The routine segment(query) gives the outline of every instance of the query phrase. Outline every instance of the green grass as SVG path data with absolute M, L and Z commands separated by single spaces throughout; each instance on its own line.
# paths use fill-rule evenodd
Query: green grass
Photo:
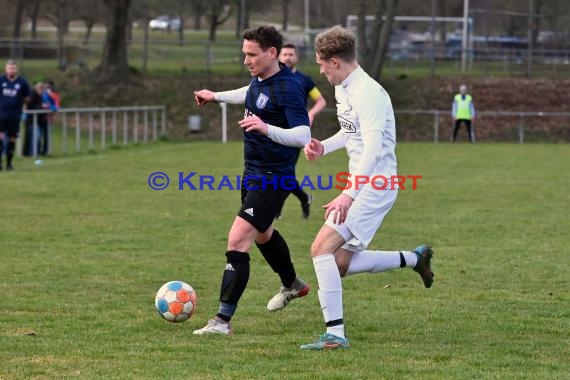
M 309 296 L 274 314 L 264 308 L 279 286 L 278 279 L 253 249 L 251 278 L 233 322 L 235 337 L 196 337 L 191 334 L 217 311 L 219 282 L 225 263 L 226 236 L 239 205 L 238 191 L 177 191 L 177 172 L 217 175 L 241 175 L 241 142 L 224 145 L 217 143 L 159 143 L 88 155 L 58 156 L 46 159 L 43 166 L 34 166 L 31 159 L 16 159 L 14 172 L 0 172 L 0 195 L 3 215 L 0 231 L 0 379 L 57 378 L 153 379 L 158 378 L 312 378 L 505 379 L 565 379 L 570 372 L 570 316 L 568 288 L 568 222 L 570 149 L 569 145 L 443 144 L 399 144 L 399 174 L 422 174 L 417 191 L 401 191 L 397 202 L 370 247 L 403 250 L 428 241 L 434 245 L 435 285 L 427 291 L 414 271 L 403 269 L 379 274 L 348 277 L 344 281 L 345 321 L 352 348 L 341 352 L 301 352 L 297 347 L 316 338 L 324 329 L 308 249 L 323 220 L 318 206 L 335 197 L 336 191 L 315 191 L 316 200 L 310 220 L 302 220 L 297 200 L 289 199 L 277 227 L 289 242 L 298 272 L 314 286 Z M 180 278 L 194 286 L 199 296 L 199 308 L 192 320 L 172 325 L 157 317 L 152 300 L 161 283 Z M 345 155 L 339 152 L 318 163 L 299 162 L 298 173 L 313 177 L 346 169 Z M 149 175 L 157 170 L 169 174 L 172 183 L 166 191 L 151 191 L 146 183 Z

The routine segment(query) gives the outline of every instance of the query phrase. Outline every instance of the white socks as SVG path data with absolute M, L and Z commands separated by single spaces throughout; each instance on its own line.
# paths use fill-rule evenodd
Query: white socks
M 340 275 L 333 254 L 326 254 L 318 256 L 312 258 L 319 286 L 318 295 L 325 322 L 338 320 L 342 320 L 343 316 L 342 293 L 342 284 Z M 345 339 L 344 328 L 344 324 L 328 327 L 326 332 Z
M 359 273 L 368 272 L 372 273 L 381 272 L 393 269 L 400 268 L 401 262 L 400 251 L 374 251 L 364 250 L 366 251 L 357 252 L 352 254 L 351 260 L 346 276 Z M 405 266 L 412 268 L 416 266 L 418 257 L 415 252 L 407 251 L 401 251 L 405 261 Z

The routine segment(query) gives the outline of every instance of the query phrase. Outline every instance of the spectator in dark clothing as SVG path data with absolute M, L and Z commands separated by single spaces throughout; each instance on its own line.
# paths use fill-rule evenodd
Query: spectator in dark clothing
M 47 130 L 48 122 L 48 113 L 41 113 L 39 114 L 28 114 L 26 118 L 26 130 L 24 142 L 23 153 L 24 156 L 34 156 L 34 127 L 36 130 L 35 137 L 36 151 L 35 153 L 43 155 L 47 154 L 48 142 Z M 46 89 L 46 84 L 39 82 L 34 87 L 28 105 L 28 110 L 42 110 L 49 109 L 49 104 L 45 102 L 44 94 Z

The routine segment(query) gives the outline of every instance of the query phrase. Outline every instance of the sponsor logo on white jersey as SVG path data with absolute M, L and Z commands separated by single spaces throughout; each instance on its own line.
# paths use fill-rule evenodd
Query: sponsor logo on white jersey
M 243 211 L 251 216 L 254 216 L 253 208 L 247 208 L 249 209 L 246 209 Z
M 356 129 L 353 123 L 350 121 L 340 116 L 338 116 L 339 123 L 342 130 L 346 133 L 356 133 Z

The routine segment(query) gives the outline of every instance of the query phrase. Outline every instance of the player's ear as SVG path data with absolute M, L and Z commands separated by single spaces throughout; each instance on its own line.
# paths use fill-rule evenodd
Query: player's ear
M 330 59 L 331 63 L 335 69 L 341 68 L 340 67 L 340 60 L 338 58 L 334 57 L 333 57 Z
M 270 47 L 269 50 L 270 55 L 273 57 L 278 57 L 279 55 L 276 48 L 274 47 Z

